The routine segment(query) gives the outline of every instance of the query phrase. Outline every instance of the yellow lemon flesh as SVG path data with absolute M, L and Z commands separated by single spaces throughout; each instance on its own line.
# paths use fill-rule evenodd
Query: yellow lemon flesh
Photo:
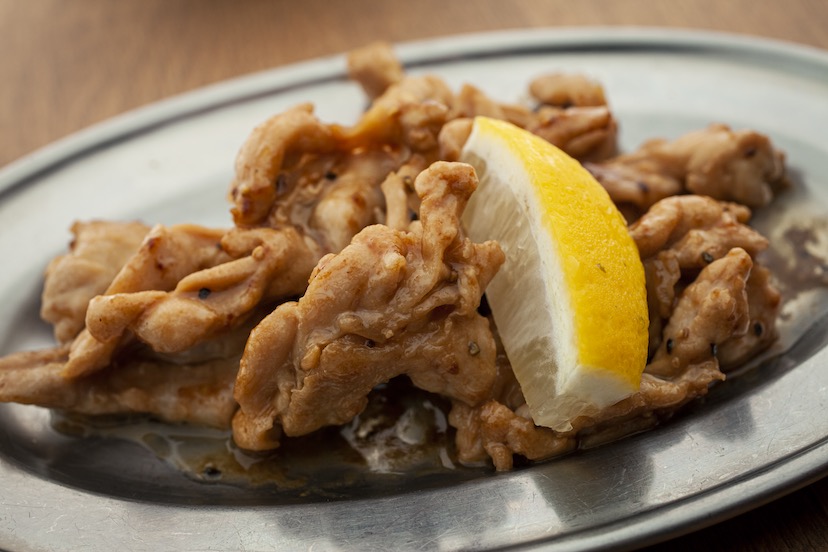
M 464 212 L 463 223 L 470 237 L 476 241 L 496 239 L 506 252 L 506 261 L 485 291 L 498 331 L 535 423 L 559 431 L 571 431 L 573 419 L 594 415 L 638 390 L 647 355 L 648 337 L 648 317 L 644 271 L 636 245 L 628 233 L 625 221 L 601 185 L 577 161 L 544 140 L 507 122 L 478 117 L 459 160 L 473 165 L 481 181 Z

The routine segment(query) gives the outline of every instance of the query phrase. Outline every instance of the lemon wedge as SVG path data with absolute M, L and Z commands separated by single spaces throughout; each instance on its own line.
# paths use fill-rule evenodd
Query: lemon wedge
M 629 234 L 624 219 L 600 184 L 576 160 L 546 141 L 507 122 L 478 116 L 459 159 L 475 167 L 480 182 L 464 213 L 463 224 L 473 241 L 496 239 L 505 251 L 506 261 L 487 288 L 486 295 L 505 350 L 523 392 L 534 423 L 560 431 L 571 431 L 573 421 L 582 416 L 592 416 L 638 390 L 646 362 L 648 342 L 648 315 L 644 271 L 636 245 Z

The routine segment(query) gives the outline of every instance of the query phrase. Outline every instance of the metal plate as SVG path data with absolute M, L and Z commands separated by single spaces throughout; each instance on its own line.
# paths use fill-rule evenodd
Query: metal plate
M 341 493 L 333 500 L 284 496 L 276 492 L 198 483 L 180 475 L 145 450 L 113 440 L 78 440 L 55 433 L 43 408 L 0 405 L 0 548 L 11 550 L 138 550 L 389 549 L 488 549 L 555 544 L 562 549 L 639 546 L 713 523 L 813 481 L 828 471 L 828 348 L 827 295 L 824 289 L 798 295 L 785 309 L 783 345 L 793 347 L 742 376 L 715 388 L 708 399 L 656 430 L 504 475 L 478 469 L 438 483 L 412 473 Z M 69 224 L 78 218 L 139 219 L 152 223 L 231 224 L 224 198 L 237 149 L 253 126 L 272 114 L 300 102 L 311 101 L 324 121 L 355 122 L 366 102 L 356 86 L 346 81 L 342 56 L 282 68 L 221 84 L 138 110 L 82 132 L 6 167 L 0 174 L 0 251 L 4 260 L 0 278 L 0 353 L 49 346 L 51 333 L 37 318 L 41 273 L 48 259 L 66 249 Z M 554 69 L 586 72 L 603 82 L 621 127 L 622 148 L 631 149 L 648 137 L 672 137 L 715 121 L 766 132 L 787 154 L 796 185 L 770 213 L 760 213 L 756 222 L 772 235 L 780 256 L 795 254 L 783 231 L 803 223 L 828 234 L 825 206 L 828 202 L 828 56 L 823 52 L 776 43 L 717 35 L 670 31 L 600 29 L 571 31 L 539 30 L 465 36 L 400 46 L 398 51 L 412 73 L 438 73 L 454 87 L 470 81 L 501 101 L 520 99 L 531 76 Z M 812 241 L 810 252 L 828 256 L 826 241 Z

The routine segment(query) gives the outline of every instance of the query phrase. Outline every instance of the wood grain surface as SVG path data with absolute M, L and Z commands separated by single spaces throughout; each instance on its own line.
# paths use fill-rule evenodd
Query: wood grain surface
M 97 122 L 142 105 L 224 79 L 306 59 L 342 52 L 373 40 L 408 41 L 453 34 L 528 27 L 613 26 L 649 26 L 703 29 L 772 38 L 828 50 L 828 0 L 521 0 L 390 0 L 301 0 L 293 1 L 145 0 L 0 0 L 0 167 L 51 142 Z M 828 479 L 822 480 L 735 518 L 654 547 L 648 550 L 767 551 L 828 550 Z

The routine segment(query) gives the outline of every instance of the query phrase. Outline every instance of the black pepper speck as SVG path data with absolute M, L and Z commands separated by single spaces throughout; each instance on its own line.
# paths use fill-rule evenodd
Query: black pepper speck
M 210 479 L 216 479 L 221 477 L 222 473 L 219 469 L 211 465 L 209 465 L 204 468 L 203 473 L 204 477 Z
M 476 356 L 480 353 L 480 349 L 479 345 L 475 342 L 471 341 L 468 346 L 468 350 L 470 355 L 472 356 Z
M 283 194 L 287 188 L 287 178 L 285 174 L 281 173 L 276 177 L 275 184 L 276 193 L 279 195 Z

